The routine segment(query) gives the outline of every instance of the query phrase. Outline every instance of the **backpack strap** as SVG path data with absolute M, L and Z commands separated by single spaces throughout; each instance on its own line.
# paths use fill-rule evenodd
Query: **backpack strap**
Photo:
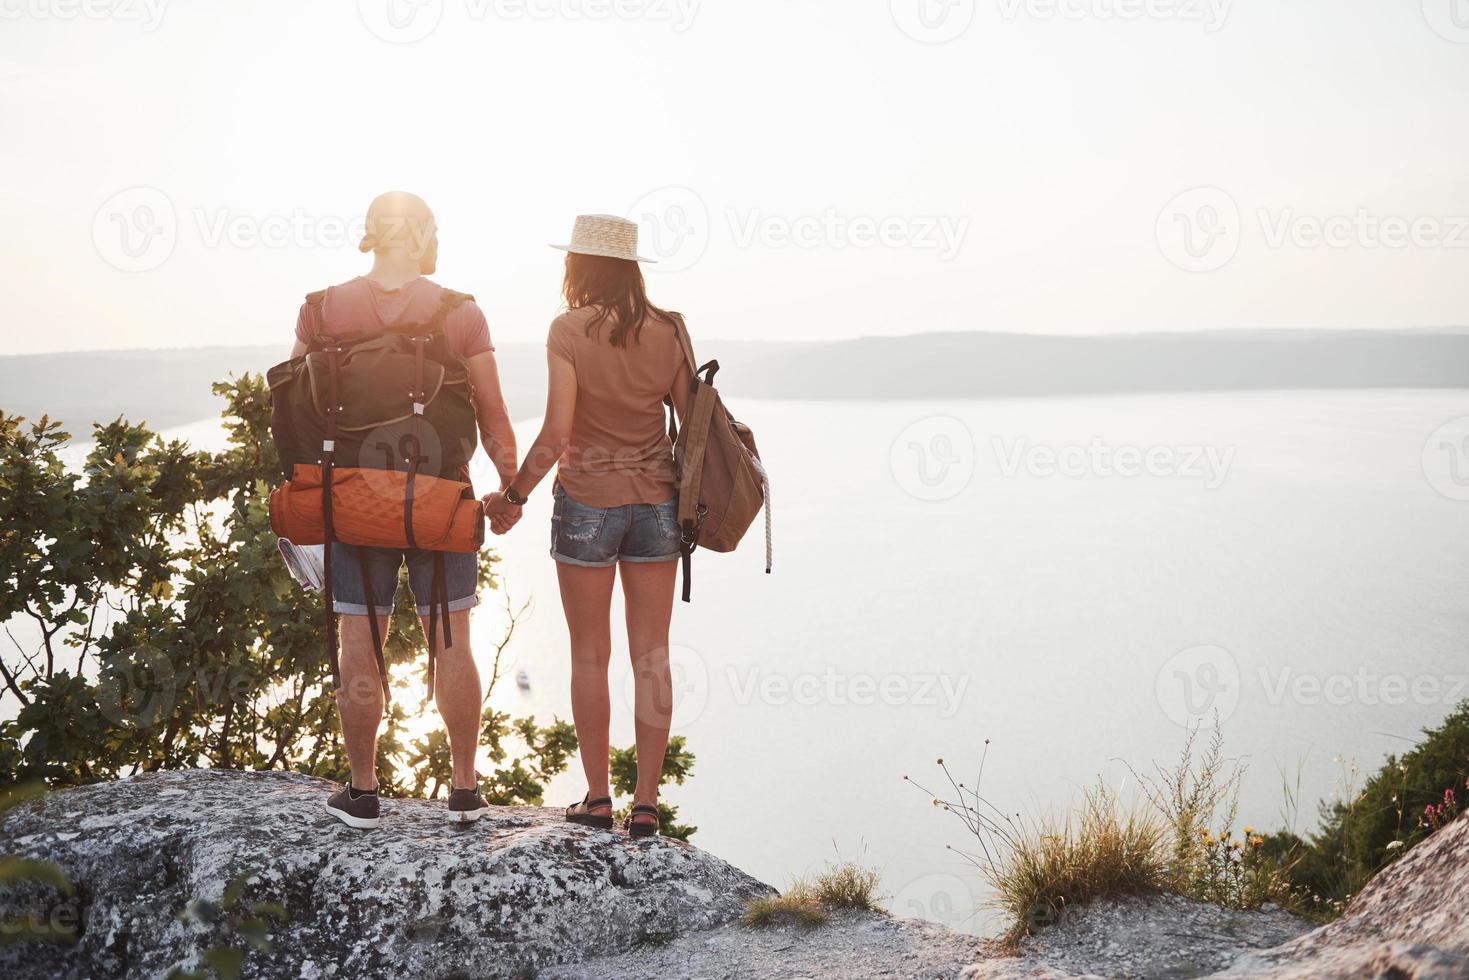
M 311 341 L 308 346 L 314 346 L 324 334 L 324 300 L 328 291 L 324 289 L 308 293 L 304 299 L 311 318 Z
M 442 333 L 448 317 L 451 313 L 466 302 L 474 302 L 473 294 L 459 292 L 445 288 L 441 293 L 440 307 L 431 321 L 426 326 L 427 332 L 431 335 Z

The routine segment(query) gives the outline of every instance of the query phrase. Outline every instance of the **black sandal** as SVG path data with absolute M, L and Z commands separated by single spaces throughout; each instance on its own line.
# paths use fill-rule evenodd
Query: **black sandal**
M 610 797 L 601 797 L 594 799 L 588 799 L 585 795 L 583 800 L 566 808 L 565 819 L 569 822 L 605 830 L 610 830 L 613 826 L 613 819 L 611 815 L 597 815 L 590 813 L 592 809 L 604 807 L 611 808 L 613 803 Z M 577 806 L 583 807 L 583 812 L 575 812 L 573 808 Z
M 625 826 L 630 836 L 636 838 L 644 838 L 657 836 L 659 832 L 659 812 L 657 806 L 648 804 L 633 804 L 625 821 Z M 640 815 L 650 815 L 654 818 L 651 824 L 646 822 L 636 822 L 634 817 Z

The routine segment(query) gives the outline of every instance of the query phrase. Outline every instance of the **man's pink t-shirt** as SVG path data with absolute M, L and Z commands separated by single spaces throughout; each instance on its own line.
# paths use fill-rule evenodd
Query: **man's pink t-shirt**
M 338 336 L 348 336 L 405 324 L 427 324 L 440 308 L 443 287 L 422 276 L 396 289 L 387 289 L 370 279 L 359 277 L 328 289 L 322 305 L 323 323 L 318 332 Z M 466 301 L 453 310 L 445 320 L 445 335 L 451 351 L 466 359 L 493 350 L 485 316 L 473 301 Z M 317 329 L 309 304 L 302 304 L 294 334 L 299 342 L 308 345 Z

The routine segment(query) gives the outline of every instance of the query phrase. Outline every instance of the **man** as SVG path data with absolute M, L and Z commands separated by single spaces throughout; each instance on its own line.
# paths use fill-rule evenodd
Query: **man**
M 428 635 L 434 553 L 415 549 L 361 548 L 337 542 L 333 544 L 334 608 L 340 617 L 340 688 L 336 694 L 351 774 L 350 784 L 328 800 L 327 811 L 351 827 L 370 830 L 380 823 L 375 766 L 377 735 L 385 707 L 366 600 L 370 588 L 374 609 L 391 611 L 400 568 L 406 561 L 411 589 Z M 301 356 L 317 333 L 340 337 L 375 332 L 394 325 L 427 323 L 440 308 L 442 288 L 425 277 L 435 272 L 438 245 L 434 215 L 422 199 L 406 192 L 390 192 L 375 199 L 369 208 L 360 251 L 373 253 L 372 268 L 366 275 L 328 289 L 317 316 L 307 303 L 298 318 L 293 358 Z M 477 604 L 477 561 L 474 553 L 443 554 L 452 644 L 438 651 L 434 700 L 449 735 L 453 781 L 447 805 L 451 821 L 475 821 L 488 809 L 479 791 L 475 763 L 483 692 L 470 647 L 469 610 Z M 443 325 L 449 349 L 466 361 L 481 441 L 499 475 L 502 490 L 516 473 L 516 443 L 499 382 L 497 367 L 485 317 L 476 304 L 469 300 L 455 307 Z M 385 636 L 388 616 L 379 615 L 378 635 Z M 497 531 L 515 522 L 509 517 L 496 523 Z M 366 563 L 365 582 L 359 549 Z

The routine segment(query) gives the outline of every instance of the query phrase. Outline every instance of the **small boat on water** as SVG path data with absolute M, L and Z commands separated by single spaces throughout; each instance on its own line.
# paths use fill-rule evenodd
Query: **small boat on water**
M 527 672 L 523 667 L 516 670 L 515 678 L 518 688 L 523 691 L 528 691 L 530 688 L 530 680 Z

